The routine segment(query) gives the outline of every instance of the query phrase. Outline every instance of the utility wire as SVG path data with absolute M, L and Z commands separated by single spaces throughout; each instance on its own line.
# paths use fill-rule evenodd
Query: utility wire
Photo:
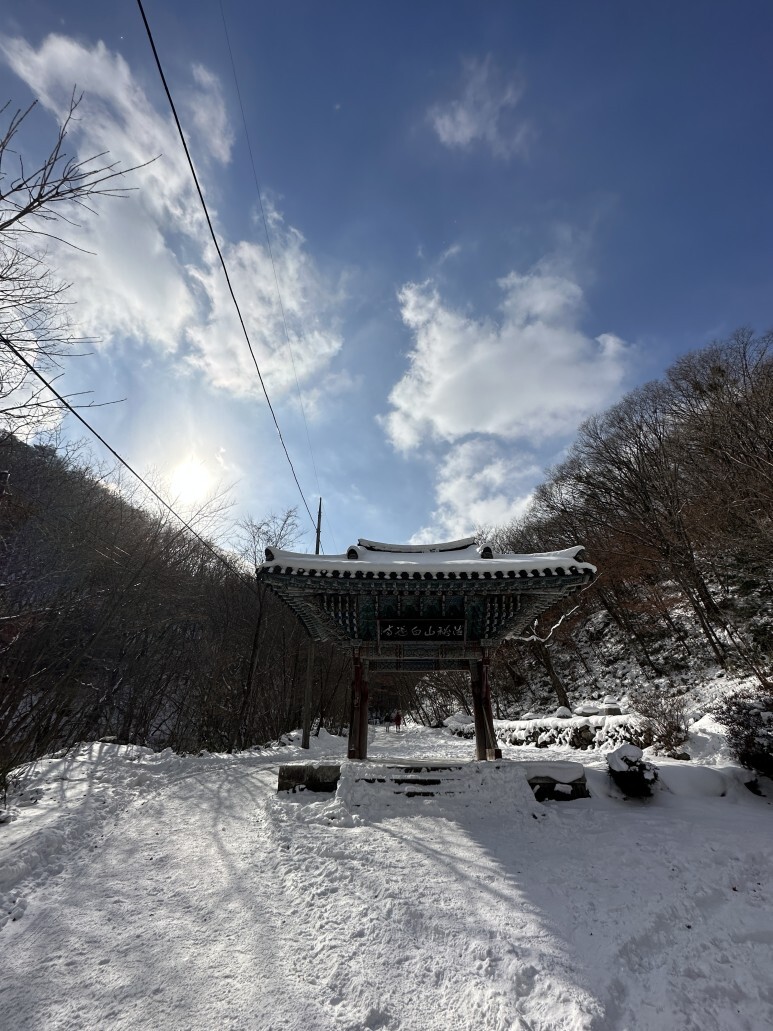
M 246 142 L 253 174 L 253 178 L 258 199 L 260 212 L 265 234 L 268 254 L 270 258 L 284 333 L 290 357 L 311 460 L 319 496 L 321 496 L 321 488 L 308 426 L 302 394 L 299 382 L 291 339 L 288 328 L 286 315 L 274 256 L 269 227 L 260 186 L 240 88 L 224 10 L 223 0 L 220 0 L 220 9 L 234 83 L 240 109 Z
M 316 523 L 299 481 L 263 378 L 231 281 L 227 266 L 216 235 L 175 106 L 162 66 L 141 0 L 137 0 L 138 5 L 162 83 L 168 100 L 202 207 L 212 240 L 222 268 L 229 291 L 269 409 L 282 447 L 304 505 L 312 524 L 316 530 Z
M 251 581 L 247 578 L 221 554 L 181 516 L 170 505 L 80 414 L 53 386 L 18 349 L 6 336 L 0 335 L 0 342 L 5 346 L 30 370 L 70 413 L 76 417 L 87 429 L 125 468 L 129 470 L 162 505 L 168 511 L 221 563 L 230 571 L 239 577 L 252 592 L 258 596 Z

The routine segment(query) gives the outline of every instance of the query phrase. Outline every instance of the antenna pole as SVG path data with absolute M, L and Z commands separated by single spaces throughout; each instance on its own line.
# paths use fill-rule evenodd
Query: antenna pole
M 316 545 L 315 554 L 320 555 L 321 531 L 322 509 L 322 499 L 320 496 L 317 521 L 316 532 Z

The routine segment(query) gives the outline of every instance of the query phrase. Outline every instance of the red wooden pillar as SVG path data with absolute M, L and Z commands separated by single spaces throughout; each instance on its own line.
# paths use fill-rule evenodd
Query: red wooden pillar
M 470 661 L 470 668 L 474 723 L 475 727 L 476 760 L 487 760 L 487 731 L 482 689 L 481 663 L 477 661 Z
M 359 656 L 355 654 L 354 658 L 355 670 L 355 679 L 351 686 L 351 706 L 349 710 L 349 743 L 346 755 L 348 759 L 365 759 L 368 751 L 368 688 L 365 684 L 365 696 L 363 700 L 363 666 Z M 365 742 L 363 745 L 363 722 L 365 726 Z
M 349 741 L 346 755 L 347 759 L 360 759 L 360 661 L 356 654 L 352 654 L 352 665 L 354 665 L 355 675 L 351 682 L 351 698 L 349 704 Z
M 497 744 L 493 721 L 493 714 L 491 702 L 489 671 L 490 659 L 488 653 L 484 652 L 481 664 L 481 687 L 482 705 L 485 719 L 486 741 L 486 759 L 501 759 L 502 753 Z
M 359 737 L 359 758 L 363 760 L 367 759 L 368 745 L 368 735 L 369 725 L 368 721 L 369 711 L 369 665 L 367 660 L 360 663 L 361 674 L 360 685 L 360 714 Z

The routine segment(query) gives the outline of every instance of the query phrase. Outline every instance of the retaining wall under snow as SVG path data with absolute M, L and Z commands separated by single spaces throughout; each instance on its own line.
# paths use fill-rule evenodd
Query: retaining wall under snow
M 534 747 L 570 747 L 578 749 L 599 748 L 614 748 L 626 742 L 644 748 L 652 744 L 652 733 L 648 724 L 640 716 L 631 714 L 614 716 L 587 716 L 567 718 L 549 717 L 538 719 L 505 721 L 495 720 L 495 730 L 500 744 L 520 745 Z M 458 737 L 474 738 L 474 723 L 463 725 L 451 725 L 448 729 Z

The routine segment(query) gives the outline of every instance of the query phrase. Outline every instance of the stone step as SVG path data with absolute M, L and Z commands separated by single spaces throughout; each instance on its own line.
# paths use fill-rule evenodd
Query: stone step
M 485 774 L 492 791 L 507 791 L 508 773 L 517 770 L 525 776 L 537 801 L 556 800 L 571 800 L 589 796 L 584 769 L 580 763 L 568 762 L 500 760 L 495 761 L 450 763 L 442 760 L 393 761 L 379 762 L 370 760 L 337 763 L 325 762 L 311 762 L 287 764 L 279 767 L 278 791 L 294 791 L 302 790 L 334 792 L 337 788 L 343 767 L 347 772 L 347 784 L 362 785 L 362 790 L 380 791 L 406 797 L 463 796 Z

